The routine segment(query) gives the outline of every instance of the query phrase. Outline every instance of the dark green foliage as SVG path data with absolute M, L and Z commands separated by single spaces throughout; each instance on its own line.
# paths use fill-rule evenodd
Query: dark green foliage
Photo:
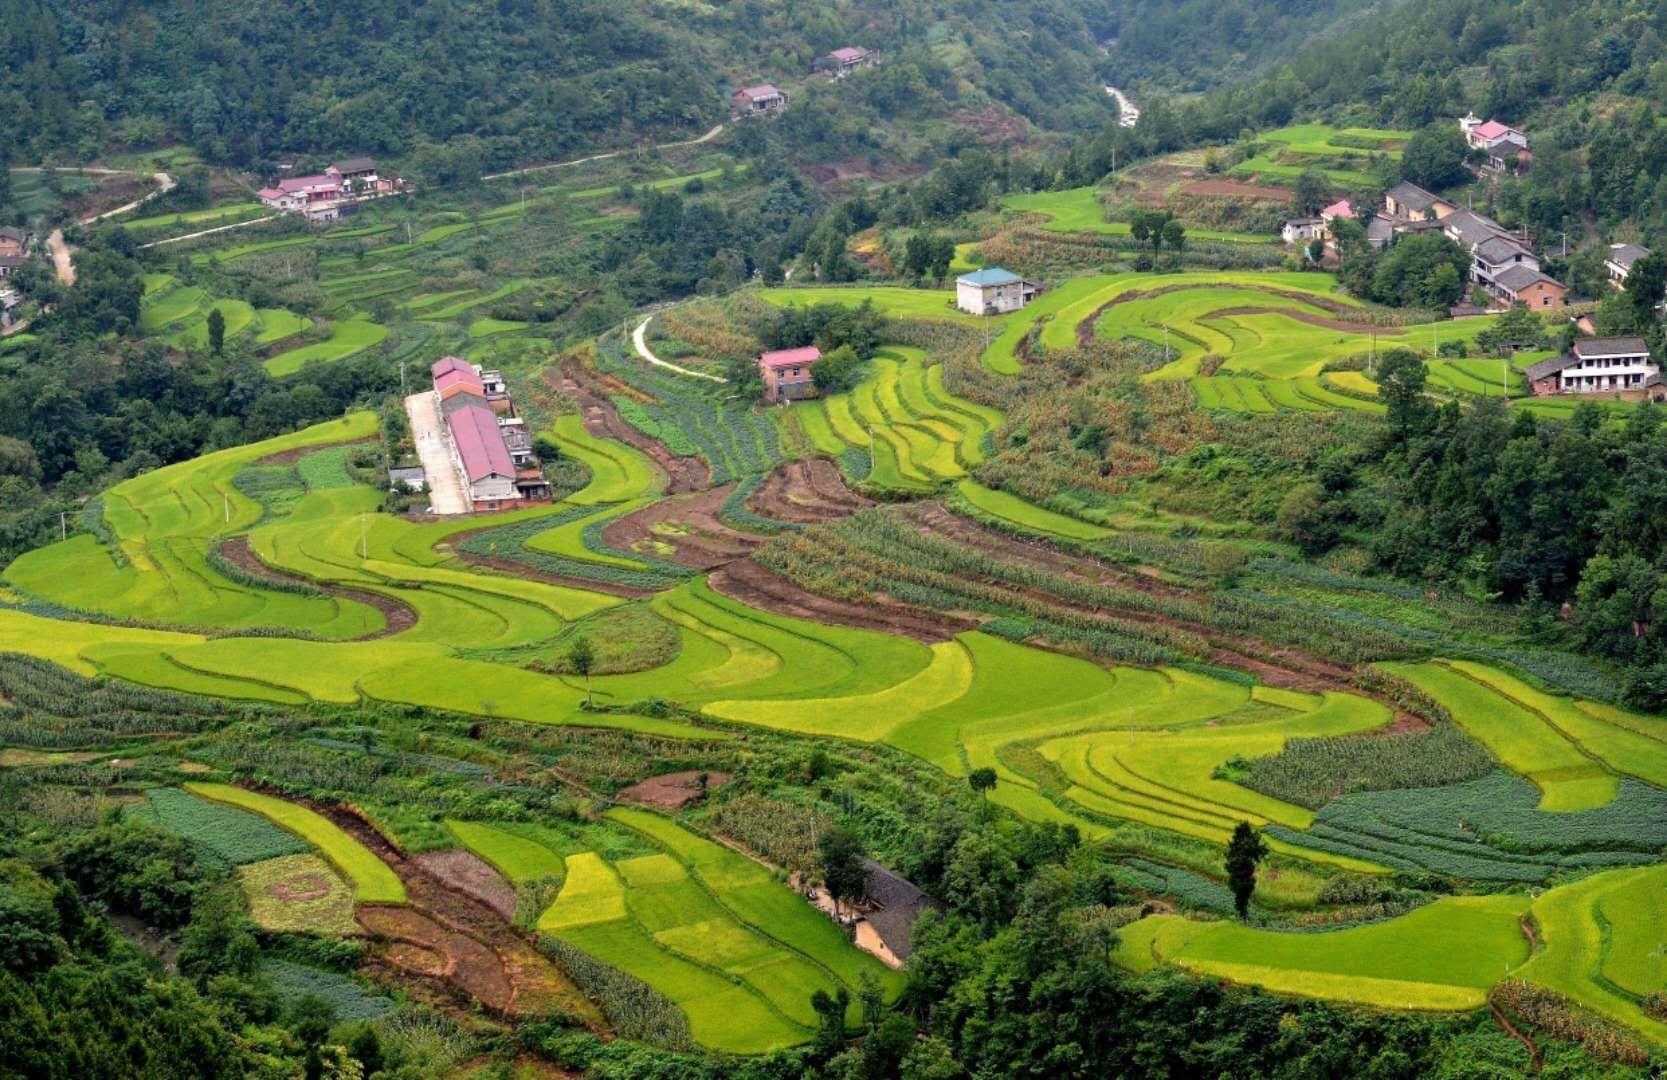
M 1250 898 L 1255 888 L 1257 866 L 1268 853 L 1268 849 L 1261 837 L 1247 822 L 1241 821 L 1236 827 L 1227 847 L 1225 867 L 1236 910 L 1242 919 L 1248 914 Z
M 941 279 L 947 276 L 950 263 L 954 258 L 955 244 L 951 238 L 935 234 L 917 233 L 910 236 L 906 243 L 904 269 L 910 276 L 920 278 Z
M 865 373 L 864 363 L 850 345 L 842 345 L 825 354 L 812 366 L 811 371 L 816 388 L 821 394 L 831 394 L 849 390 L 861 380 Z
M 1444 309 L 1462 299 L 1470 263 L 1470 255 L 1442 232 L 1429 231 L 1404 236 L 1377 259 L 1369 281 L 1369 298 L 1395 306 Z
M 1375 373 L 1379 388 L 1379 397 L 1388 408 L 1389 425 L 1398 440 L 1403 442 L 1427 430 L 1434 412 L 1424 393 L 1427 370 L 1423 360 L 1409 350 L 1399 349 L 1385 354 Z
M 867 299 L 855 307 L 836 303 L 819 303 L 784 308 L 755 327 L 757 334 L 772 350 L 817 345 L 825 354 L 848 346 L 858 360 L 865 361 L 873 356 L 883 338 L 884 318 Z
M 969 786 L 974 790 L 987 798 L 990 791 L 995 789 L 997 782 L 997 774 L 994 768 L 988 767 L 981 767 L 970 772 L 967 778 Z
M 854 903 L 862 899 L 867 872 L 862 860 L 865 853 L 858 838 L 842 827 L 835 826 L 826 830 L 818 841 L 819 869 L 825 886 L 836 903 Z
M 210 310 L 207 320 L 208 341 L 210 350 L 217 356 L 223 355 L 225 338 L 225 318 L 219 307 Z
M 1440 190 L 1463 182 L 1470 177 L 1464 165 L 1467 148 L 1461 133 L 1454 124 L 1445 120 L 1418 131 L 1404 148 L 1401 169 L 1402 178 L 1431 190 Z
M 1225 771 L 1234 782 L 1282 800 L 1315 809 L 1348 792 L 1405 788 L 1438 787 L 1479 778 L 1493 772 L 1494 764 L 1486 749 L 1454 725 L 1445 724 L 1424 732 L 1391 735 L 1296 738 L 1289 740 L 1279 754 L 1230 765 Z
M 85 894 L 100 899 L 118 911 L 135 915 L 154 925 L 172 929 L 186 923 L 204 875 L 189 844 L 137 820 L 118 815 L 96 829 L 69 837 L 59 852 L 66 874 Z

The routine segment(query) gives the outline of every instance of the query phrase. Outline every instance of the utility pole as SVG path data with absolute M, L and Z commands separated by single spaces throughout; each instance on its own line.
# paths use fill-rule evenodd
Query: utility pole
M 368 559 L 368 518 L 365 512 L 361 511 L 361 518 L 362 533 L 361 544 L 361 556 L 362 560 Z
M 229 508 L 229 493 L 223 492 L 224 515 L 225 521 L 229 524 L 230 515 Z
M 61 511 L 60 514 L 61 536 L 61 540 L 67 540 L 67 520 L 65 512 Z
M 402 394 L 402 398 L 408 396 L 406 377 L 406 362 L 402 360 L 400 363 L 400 370 Z

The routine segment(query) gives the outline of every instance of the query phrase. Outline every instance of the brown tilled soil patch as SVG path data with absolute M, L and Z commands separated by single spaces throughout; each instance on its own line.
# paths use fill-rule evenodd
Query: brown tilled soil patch
M 259 560 L 251 550 L 247 534 L 223 540 L 219 548 L 220 555 L 254 576 L 276 582 L 300 583 L 329 595 L 359 601 L 375 608 L 384 616 L 385 624 L 383 628 L 356 640 L 370 640 L 390 636 L 410 629 L 418 621 L 415 609 L 392 597 L 379 593 L 314 582 L 271 568 Z
M 610 546 L 664 559 L 701 570 L 708 570 L 743 558 L 762 544 L 765 539 L 734 530 L 720 520 L 718 513 L 735 485 L 729 484 L 692 495 L 662 499 L 628 515 L 610 521 L 603 529 L 602 538 Z
M 619 383 L 573 359 L 545 372 L 544 378 L 547 384 L 577 401 L 586 430 L 592 435 L 622 441 L 648 454 L 668 477 L 667 495 L 704 491 L 710 483 L 710 471 L 700 458 L 676 456 L 665 444 L 642 433 L 623 420 L 608 395 L 619 391 Z
M 741 560 L 712 573 L 708 581 L 712 588 L 743 603 L 781 614 L 822 622 L 913 637 L 927 643 L 943 642 L 964 631 L 976 628 L 976 622 L 892 603 L 882 596 L 862 604 L 821 596 L 749 560 Z
M 470 851 L 460 848 L 447 851 L 423 853 L 413 858 L 426 871 L 446 885 L 475 899 L 489 907 L 507 921 L 513 918 L 517 901 L 515 890 L 492 866 Z
M 440 955 L 444 966 L 435 972 L 433 960 L 424 954 L 388 948 L 371 957 L 366 969 L 421 987 L 427 999 L 447 1000 L 467 1010 L 476 1002 L 503 1016 L 531 1016 L 559 1009 L 598 1031 L 606 1024 L 601 1014 L 566 977 L 558 966 L 489 904 L 449 884 L 417 859 L 406 856 L 348 807 L 314 806 L 386 862 L 403 881 L 407 894 L 406 906 L 361 905 L 356 914 L 360 923 L 378 937 Z
M 646 779 L 617 793 L 618 799 L 670 810 L 680 810 L 703 796 L 699 783 L 700 771 L 691 770 L 666 774 Z M 730 774 L 722 772 L 707 772 L 707 790 L 716 789 L 731 780 Z
M 189 761 L 182 762 L 175 767 L 177 771 L 190 774 L 201 774 L 210 773 L 216 771 L 213 767 L 202 763 Z
M 268 885 L 265 891 L 269 895 L 284 902 L 299 902 L 315 900 L 328 896 L 331 890 L 332 882 L 321 874 L 311 874 L 303 873 Z
M 1261 185 L 1227 179 L 1201 179 L 1188 182 L 1179 191 L 1185 195 L 1215 197 L 1244 197 L 1275 200 L 1282 202 L 1289 202 L 1294 195 L 1291 190 L 1268 185 Z
M 342 446 L 368 445 L 379 442 L 379 438 L 371 437 L 345 441 L 312 445 L 279 452 L 257 460 L 254 465 L 268 465 L 293 464 L 302 458 L 316 451 Z
M 748 500 L 748 507 L 756 513 L 780 521 L 811 524 L 840 519 L 860 509 L 874 505 L 872 501 L 848 489 L 836 464 L 827 459 L 817 458 L 786 463 L 771 471 Z

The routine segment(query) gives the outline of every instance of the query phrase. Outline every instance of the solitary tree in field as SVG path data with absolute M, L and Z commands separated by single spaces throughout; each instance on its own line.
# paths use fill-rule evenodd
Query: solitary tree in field
M 1241 821 L 1236 827 L 1227 848 L 1225 865 L 1237 912 L 1242 919 L 1247 915 L 1250 899 L 1255 886 L 1257 865 L 1268 854 L 1268 848 L 1259 834 L 1246 821 Z
M 213 353 L 217 356 L 223 355 L 225 335 L 225 318 L 218 307 L 211 309 L 207 319 L 208 343 Z
M 1162 242 L 1173 251 L 1179 252 L 1184 247 L 1185 239 L 1185 228 L 1179 220 L 1171 219 L 1162 225 Z
M 595 662 L 594 651 L 587 637 L 580 636 L 575 641 L 568 651 L 567 659 L 574 673 L 581 675 L 585 678 L 587 698 L 587 706 L 592 704 L 591 677 Z
M 994 789 L 997 783 L 997 772 L 991 767 L 981 767 L 971 771 L 968 776 L 968 782 L 972 790 L 980 793 L 987 799 L 989 792 Z
M 1387 406 L 1389 423 L 1399 442 L 1406 442 L 1409 438 L 1426 430 L 1434 412 L 1424 393 L 1427 371 L 1423 360 L 1410 350 L 1396 349 L 1383 356 L 1376 373 L 1380 399 Z
M 862 898 L 867 875 L 862 859 L 864 853 L 860 842 L 850 831 L 838 826 L 832 826 L 823 833 L 818 843 L 821 873 L 826 887 L 837 908 L 844 902 L 854 903 Z

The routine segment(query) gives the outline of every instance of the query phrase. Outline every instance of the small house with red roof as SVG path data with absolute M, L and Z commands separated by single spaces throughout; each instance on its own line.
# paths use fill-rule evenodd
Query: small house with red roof
M 737 117 L 764 115 L 780 112 L 786 108 L 788 99 L 786 94 L 771 84 L 761 84 L 736 90 L 731 96 L 732 110 Z
M 761 353 L 758 361 L 765 388 L 765 401 L 773 404 L 813 397 L 816 393 L 811 368 L 823 355 L 815 345 Z
M 843 47 L 816 59 L 813 65 L 813 71 L 826 74 L 835 79 L 842 79 L 855 70 L 873 63 L 873 54 L 861 47 Z
M 431 365 L 431 375 L 451 459 L 473 511 L 504 509 L 550 499 L 551 491 L 522 420 L 516 416 L 500 372 L 486 372 L 460 358 L 448 355 Z

